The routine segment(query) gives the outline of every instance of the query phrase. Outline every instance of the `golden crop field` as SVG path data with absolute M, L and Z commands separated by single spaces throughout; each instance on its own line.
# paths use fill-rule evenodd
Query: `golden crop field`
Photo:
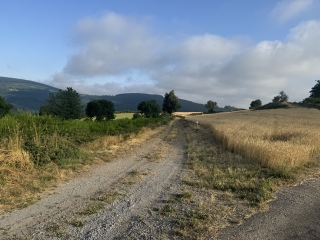
M 320 111 L 316 109 L 298 108 L 291 108 L 289 109 L 278 109 L 255 111 L 244 111 L 228 113 L 224 113 L 187 117 L 187 120 L 198 121 L 200 126 L 206 126 L 210 128 L 216 140 L 230 150 L 254 161 L 259 161 L 262 165 L 270 167 L 295 167 L 307 162 L 312 158 L 320 155 Z
M 117 119 L 121 119 L 125 118 L 132 119 L 133 118 L 133 114 L 135 113 L 116 113 L 115 116 L 116 121 Z

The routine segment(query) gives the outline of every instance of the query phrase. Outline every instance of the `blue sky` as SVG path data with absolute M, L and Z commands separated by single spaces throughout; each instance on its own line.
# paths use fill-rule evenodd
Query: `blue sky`
M 86 0 L 0 0 L 0 76 L 20 78 L 41 82 L 63 89 L 72 87 L 80 93 L 99 95 L 112 95 L 128 92 L 139 92 L 163 95 L 173 89 L 178 97 L 205 104 L 209 100 L 217 101 L 219 106 L 229 105 L 248 108 L 251 101 L 259 98 L 264 103 L 270 102 L 273 97 L 283 90 L 288 94 L 291 101 L 299 101 L 308 96 L 315 79 L 320 79 L 320 0 L 185 0 L 98 0 L 92 1 Z

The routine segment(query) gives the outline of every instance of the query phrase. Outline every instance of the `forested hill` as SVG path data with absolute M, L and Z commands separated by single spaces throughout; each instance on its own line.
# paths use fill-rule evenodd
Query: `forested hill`
M 59 89 L 43 84 L 36 82 L 27 80 L 11 78 L 4 77 L 0 77 L 0 96 L 4 97 L 6 101 L 14 106 L 14 110 L 21 109 L 19 110 L 34 112 L 39 112 L 40 107 L 45 101 L 48 97 L 50 92 L 57 93 Z
M 0 77 L 0 96 L 4 97 L 7 102 L 13 105 L 15 110 L 20 109 L 24 111 L 38 112 L 40 108 L 45 102 L 48 97 L 50 92 L 54 93 L 59 91 L 59 89 L 40 83 L 32 81 L 14 78 Z M 160 106 L 162 106 L 163 96 L 159 95 L 148 94 L 140 93 L 127 93 L 111 96 L 107 95 L 101 96 L 90 95 L 80 94 L 84 105 L 88 102 L 92 100 L 99 99 L 104 99 L 112 101 L 114 103 L 116 111 L 131 110 L 137 110 L 138 104 L 142 101 L 149 100 L 153 99 L 157 101 Z M 204 104 L 195 103 L 187 100 L 179 99 L 182 107 L 179 111 L 205 111 Z

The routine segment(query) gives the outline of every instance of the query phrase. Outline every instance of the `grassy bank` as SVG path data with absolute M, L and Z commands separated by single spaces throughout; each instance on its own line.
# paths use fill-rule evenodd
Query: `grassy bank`
M 0 210 L 6 210 L 17 207 L 23 207 L 33 202 L 35 195 L 47 187 L 52 186 L 58 181 L 70 175 L 76 170 L 85 165 L 91 164 L 94 158 L 93 152 L 97 146 L 101 147 L 102 142 L 104 147 L 124 140 L 139 133 L 143 128 L 148 127 L 153 128 L 166 123 L 170 120 L 165 118 L 153 119 L 140 118 L 138 119 L 122 119 L 111 121 L 104 121 L 100 122 L 94 121 L 76 120 L 64 121 L 58 118 L 47 116 L 38 116 L 20 112 L 20 113 L 6 116 L 0 120 Z

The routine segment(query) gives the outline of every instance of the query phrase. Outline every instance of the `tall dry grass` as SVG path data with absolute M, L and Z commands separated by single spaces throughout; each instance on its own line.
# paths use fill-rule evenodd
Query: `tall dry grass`
M 316 156 L 320 155 L 320 111 L 316 109 L 298 108 L 293 108 L 289 109 L 278 109 L 259 111 L 246 111 L 222 114 L 217 114 L 189 117 L 187 118 L 194 121 L 199 121 L 200 126 L 204 125 L 209 127 L 217 141 L 224 145 L 230 150 L 252 160 L 260 162 L 262 165 L 270 167 L 281 167 L 290 168 L 302 165 Z
M 71 176 L 75 170 L 91 164 L 94 159 L 95 154 L 102 152 L 111 145 L 115 145 L 141 132 L 144 127 L 154 128 L 168 123 L 170 118 L 148 119 L 144 118 L 138 119 L 122 119 L 111 121 L 101 121 L 103 122 L 74 120 L 64 121 L 56 117 L 46 116 L 39 116 L 22 112 L 16 114 L 10 114 L 0 119 L 0 214 L 4 211 L 19 207 L 24 207 L 32 202 L 36 195 L 48 187 L 58 184 L 58 182 Z M 108 152 L 104 155 L 109 155 L 113 153 Z

